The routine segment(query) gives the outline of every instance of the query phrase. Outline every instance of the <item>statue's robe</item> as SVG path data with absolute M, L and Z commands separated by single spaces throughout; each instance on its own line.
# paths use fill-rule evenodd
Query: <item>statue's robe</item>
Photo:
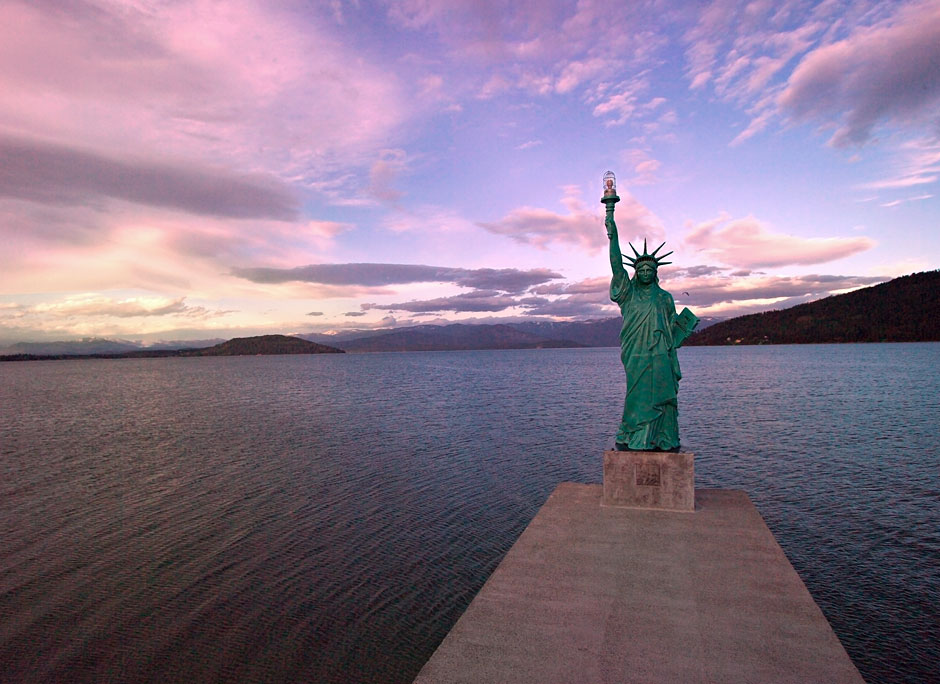
M 623 318 L 620 336 L 621 358 L 626 374 L 626 393 L 622 419 L 616 438 L 618 448 L 636 450 L 673 450 L 679 447 L 677 398 L 678 384 L 681 377 L 676 351 L 676 310 L 673 297 L 655 282 L 645 288 L 623 270 L 611 280 L 610 298 L 619 305 Z

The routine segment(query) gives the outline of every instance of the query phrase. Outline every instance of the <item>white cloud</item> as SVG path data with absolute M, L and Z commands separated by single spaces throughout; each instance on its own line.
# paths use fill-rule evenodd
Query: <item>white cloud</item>
M 887 202 L 881 204 L 882 207 L 892 207 L 900 205 L 904 203 L 916 201 L 920 201 L 933 198 L 935 195 L 929 194 L 920 195 L 898 199 Z
M 211 311 L 201 306 L 192 306 L 185 303 L 185 297 L 170 298 L 159 296 L 140 296 L 117 299 L 109 296 L 93 293 L 84 293 L 65 297 L 57 300 L 42 302 L 30 307 L 20 307 L 24 317 L 33 317 L 78 318 L 82 319 L 101 318 L 179 317 L 203 319 L 225 315 L 226 311 Z
M 940 176 L 940 141 L 929 138 L 906 141 L 895 151 L 893 164 L 895 172 L 887 178 L 862 185 L 861 188 L 874 189 L 888 189 L 905 188 L 936 183 Z

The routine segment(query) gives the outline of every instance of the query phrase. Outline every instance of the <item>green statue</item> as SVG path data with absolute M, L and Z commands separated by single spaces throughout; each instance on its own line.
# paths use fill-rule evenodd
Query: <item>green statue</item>
M 620 336 L 621 358 L 626 374 L 626 393 L 622 418 L 615 442 L 617 450 L 679 451 L 677 392 L 681 375 L 676 351 L 697 325 L 699 319 L 686 308 L 677 316 L 673 297 L 658 285 L 657 269 L 672 252 L 657 256 L 664 243 L 649 254 L 645 239 L 642 255 L 630 244 L 634 257 L 624 256 L 621 252 L 614 215 L 614 205 L 618 201 L 613 174 L 609 172 L 604 179 L 604 195 L 601 201 L 607 206 L 605 223 L 610 243 L 610 261 L 612 272 L 610 298 L 619 305 L 623 318 Z M 634 278 L 630 278 L 624 265 L 625 258 L 634 269 Z

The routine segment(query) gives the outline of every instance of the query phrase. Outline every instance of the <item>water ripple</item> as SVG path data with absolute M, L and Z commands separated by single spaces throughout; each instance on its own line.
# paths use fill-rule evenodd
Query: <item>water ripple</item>
M 623 377 L 616 350 L 596 349 L 23 363 L 0 365 L 0 659 L 4 679 L 21 682 L 410 681 L 553 489 L 561 481 L 600 482 L 600 453 L 616 427 L 622 405 Z M 682 349 L 681 425 L 685 447 L 696 452 L 697 485 L 743 489 L 748 492 L 866 678 L 873 682 L 930 681 L 940 669 L 940 470 L 937 452 L 939 345 L 928 344 Z

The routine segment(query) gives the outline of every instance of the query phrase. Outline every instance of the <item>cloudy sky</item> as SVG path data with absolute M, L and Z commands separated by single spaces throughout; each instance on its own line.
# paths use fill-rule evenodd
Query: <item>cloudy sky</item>
M 600 194 L 602 174 L 613 169 L 620 189 L 617 217 L 623 238 L 667 243 L 675 258 L 659 273 L 663 285 L 700 316 L 727 316 L 785 306 L 940 266 L 940 2 L 752 0 L 651 1 L 455 0 L 354 1 L 4 0 L 0 13 L 0 343 L 99 336 L 147 341 L 322 331 L 446 321 L 597 318 L 617 314 L 606 295 L 609 270 Z

